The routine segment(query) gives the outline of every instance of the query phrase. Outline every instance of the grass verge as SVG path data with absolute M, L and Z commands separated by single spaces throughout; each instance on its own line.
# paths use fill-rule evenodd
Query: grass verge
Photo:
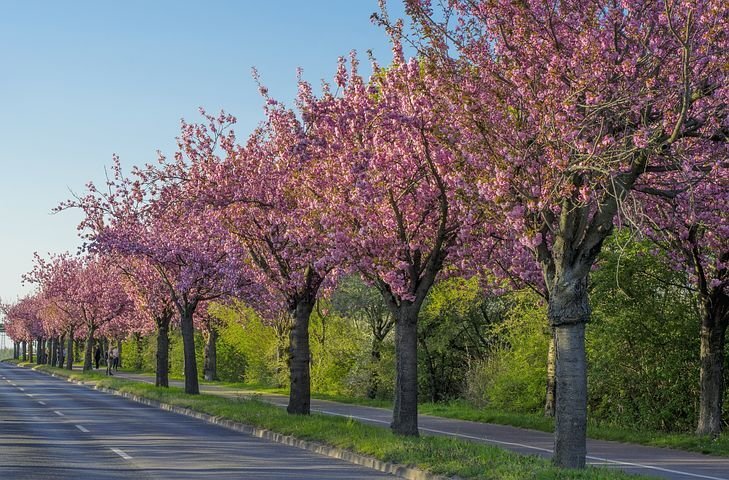
M 587 435 L 591 438 L 683 450 L 718 456 L 729 456 L 729 433 L 724 433 L 718 437 L 700 436 L 689 433 L 673 433 L 653 431 L 638 431 L 615 425 L 595 422 L 589 422 Z M 540 414 L 512 412 L 485 407 L 477 407 L 462 400 L 445 403 L 423 403 L 419 405 L 419 413 L 434 416 L 478 422 L 499 424 L 548 432 L 553 432 L 554 426 L 553 419 L 547 418 Z M 391 401 L 352 397 L 312 392 L 312 398 L 337 402 L 392 409 Z M 201 382 L 207 384 L 211 384 L 260 393 L 271 393 L 288 395 L 288 389 L 254 384 L 219 382 Z
M 729 433 L 725 433 L 715 438 L 708 436 L 699 436 L 689 433 L 673 433 L 654 431 L 640 431 L 606 423 L 590 422 L 587 433 L 590 438 L 676 449 L 712 455 L 729 457 Z M 462 400 L 458 400 L 446 403 L 423 403 L 419 405 L 419 413 L 441 417 L 478 422 L 499 424 L 548 432 L 552 432 L 554 427 L 553 420 L 540 414 L 504 411 L 486 407 L 477 407 Z M 312 392 L 312 398 L 359 405 L 392 409 L 391 401 Z M 201 381 L 201 384 L 215 385 L 258 393 L 266 393 L 288 395 L 288 389 L 256 384 L 233 382 L 211 382 Z M 132 373 L 148 373 L 136 371 Z
M 279 408 L 257 400 L 234 400 L 208 394 L 188 395 L 178 388 L 159 388 L 148 384 L 116 378 L 111 378 L 99 373 L 79 373 L 46 366 L 39 366 L 34 368 L 47 372 L 108 388 L 141 396 L 169 404 L 187 408 L 303 439 L 315 441 L 374 457 L 384 461 L 412 466 L 438 474 L 469 479 L 510 480 L 536 479 L 623 480 L 642 478 L 611 470 L 592 468 L 578 471 L 559 469 L 551 465 L 549 461 L 533 456 L 523 456 L 491 446 L 442 437 L 427 436 L 416 438 L 404 438 L 393 435 L 389 430 L 342 418 L 315 414 L 308 416 L 291 416 Z

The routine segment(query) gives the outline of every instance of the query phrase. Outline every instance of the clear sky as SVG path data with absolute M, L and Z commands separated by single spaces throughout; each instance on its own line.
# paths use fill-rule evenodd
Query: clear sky
M 273 96 L 290 102 L 296 91 L 296 68 L 303 67 L 305 78 L 316 85 L 334 75 L 337 57 L 357 49 L 366 68 L 366 49 L 372 49 L 382 65 L 390 61 L 390 49 L 386 33 L 370 22 L 370 14 L 378 10 L 377 0 L 212 0 L 200 1 L 100 0 L 60 2 L 53 0 L 3 0 L 0 21 L 0 281 L 0 298 L 8 302 L 32 289 L 21 285 L 21 275 L 31 269 L 33 253 L 75 251 L 80 243 L 75 233 L 80 214 L 72 211 L 51 216 L 50 211 L 60 201 L 69 198 L 69 190 L 81 191 L 88 180 L 101 180 L 114 152 L 120 155 L 124 166 L 154 161 L 158 149 L 172 154 L 180 118 L 197 121 L 197 108 L 202 106 L 212 113 L 224 109 L 238 117 L 237 135 L 242 136 L 262 119 L 261 100 L 250 73 L 255 65 Z M 403 16 L 400 0 L 388 1 L 392 16 Z

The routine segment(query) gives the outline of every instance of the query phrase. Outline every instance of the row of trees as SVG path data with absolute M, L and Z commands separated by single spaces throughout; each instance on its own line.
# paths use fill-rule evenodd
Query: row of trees
M 569 467 L 585 466 L 586 397 L 585 326 L 591 316 L 587 282 L 603 243 L 617 225 L 634 224 L 669 252 L 677 268 L 687 270 L 704 308 L 701 335 L 701 409 L 697 434 L 717 434 L 721 428 L 724 344 L 729 311 L 727 192 L 729 8 L 721 0 L 685 1 L 450 2 L 443 11 L 435 11 L 428 1 L 408 0 L 412 34 L 382 12 L 374 17 L 391 34 L 394 56 L 388 68 L 373 62 L 369 81 L 359 75 L 357 56 L 340 60 L 334 81 L 318 94 L 301 79 L 295 110 L 275 101 L 261 85 L 266 120 L 240 144 L 233 131 L 234 117 L 207 115 L 201 124 L 183 123 L 176 154 L 124 173 L 118 158 L 103 189 L 89 183 L 88 190 L 58 208 L 82 208 L 86 216 L 80 228 L 87 241 L 86 256 L 40 258 L 26 279 L 40 286 L 37 293 L 8 309 L 8 332 L 15 340 L 108 333 L 158 332 L 158 384 L 166 385 L 166 347 L 170 321 L 180 322 L 185 352 L 185 391 L 195 395 L 199 390 L 193 331 L 215 329 L 206 304 L 238 297 L 271 322 L 289 321 L 290 414 L 309 414 L 310 380 L 309 319 L 319 297 L 329 291 L 343 272 L 356 272 L 378 289 L 395 320 L 396 376 L 392 429 L 402 435 L 417 435 L 417 362 L 419 314 L 426 296 L 439 277 L 479 274 L 489 292 L 529 286 L 545 298 L 554 339 L 555 463 Z M 418 48 L 418 58 L 405 60 L 401 45 L 405 38 Z

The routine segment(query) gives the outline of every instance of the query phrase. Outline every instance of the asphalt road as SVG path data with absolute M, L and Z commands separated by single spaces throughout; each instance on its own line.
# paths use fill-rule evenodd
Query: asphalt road
M 354 480 L 396 478 L 389 475 L 296 448 L 270 442 L 180 415 L 143 405 L 115 396 L 99 392 L 33 371 L 0 363 L 0 479 L 74 479 L 222 479 L 317 479 L 349 479 Z
M 589 439 L 587 464 L 613 469 L 620 469 L 631 473 L 675 480 L 729 480 L 729 458 L 705 455 L 677 450 Z M 425 415 L 419 415 L 420 434 L 445 435 L 495 445 L 520 453 L 551 457 L 554 437 L 550 433 L 501 425 L 465 421 Z M 327 414 L 347 417 L 386 428 L 391 422 L 392 415 L 391 410 L 312 399 L 312 410 Z M 249 396 L 253 393 L 215 385 L 201 385 L 201 390 L 208 393 L 231 397 Z M 255 394 L 256 398 L 285 408 L 288 397 L 272 394 Z M 119 377 L 154 383 L 154 379 L 147 375 L 118 372 Z M 182 382 L 170 380 L 170 385 L 183 386 Z

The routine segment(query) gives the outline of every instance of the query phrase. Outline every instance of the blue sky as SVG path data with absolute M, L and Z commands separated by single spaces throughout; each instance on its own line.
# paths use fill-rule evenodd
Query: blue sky
M 20 276 L 31 268 L 33 252 L 59 252 L 78 248 L 76 226 L 81 216 L 78 212 L 49 213 L 58 202 L 69 197 L 69 189 L 80 192 L 88 180 L 100 181 L 113 153 L 119 154 L 125 166 L 154 160 L 157 149 L 171 154 L 181 118 L 196 120 L 199 105 L 214 113 L 222 108 L 238 117 L 236 131 L 240 137 L 261 120 L 261 99 L 249 72 L 255 65 L 273 96 L 290 102 L 296 91 L 296 67 L 303 67 L 305 78 L 318 86 L 320 78 L 330 79 L 335 71 L 337 57 L 357 49 L 366 67 L 366 49 L 372 49 L 383 65 L 391 59 L 387 35 L 369 21 L 370 14 L 378 10 L 377 0 L 179 1 L 58 1 L 4 0 L 0 17 L 0 255 L 0 298 L 7 302 L 31 289 L 20 285 Z M 399 0 L 390 0 L 389 9 L 394 17 L 403 15 Z

